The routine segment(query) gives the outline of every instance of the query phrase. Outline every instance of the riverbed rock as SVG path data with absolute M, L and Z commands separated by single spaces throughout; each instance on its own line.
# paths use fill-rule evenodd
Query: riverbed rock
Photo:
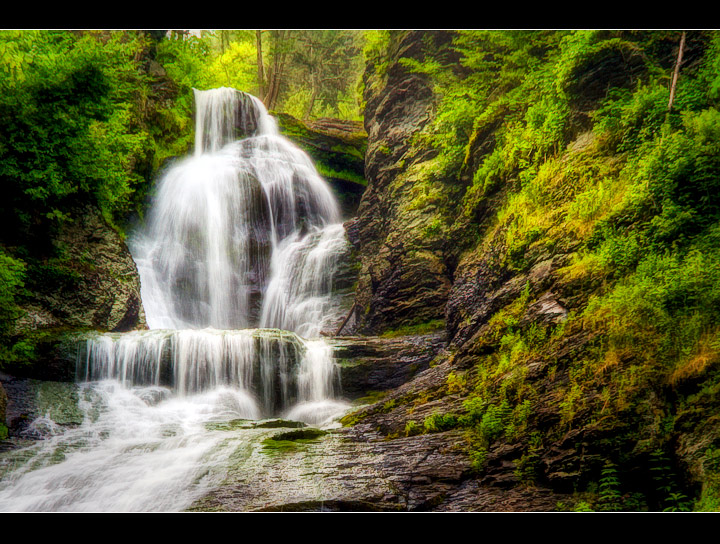
M 451 366 L 429 368 L 367 410 L 365 417 L 353 425 L 338 429 L 330 429 L 294 447 L 268 449 L 260 447 L 239 453 L 224 482 L 190 507 L 189 511 L 262 511 L 266 512 L 351 511 L 373 512 L 428 511 L 466 512 L 477 511 L 552 511 L 568 496 L 545 488 L 513 487 L 490 477 L 485 483 L 474 473 L 468 452 L 465 432 L 457 430 L 408 436 L 398 432 L 388 433 L 405 425 L 408 417 L 420 417 L 434 411 L 453 408 L 453 404 L 444 401 L 421 408 L 419 402 L 414 413 L 384 409 L 390 399 L 422 394 L 443 381 Z

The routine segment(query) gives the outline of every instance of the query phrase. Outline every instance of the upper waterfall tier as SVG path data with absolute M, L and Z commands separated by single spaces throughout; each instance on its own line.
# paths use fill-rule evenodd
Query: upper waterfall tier
M 277 123 L 267 112 L 263 104 L 258 98 L 231 88 L 224 87 L 208 91 L 194 90 L 196 115 L 195 155 L 219 151 L 222 147 L 239 139 L 256 135 L 278 135 Z
M 276 123 L 256 97 L 232 89 L 224 88 L 207 91 L 196 91 L 196 152 L 173 166 L 159 181 L 145 228 L 131 237 L 130 246 L 141 277 L 143 302 L 150 328 L 184 329 L 195 328 L 239 329 L 259 326 L 282 328 L 307 336 L 317 336 L 326 320 L 331 320 L 338 314 L 330 294 L 338 257 L 346 248 L 345 234 L 340 224 L 340 209 L 326 182 L 318 174 L 307 154 L 277 132 Z

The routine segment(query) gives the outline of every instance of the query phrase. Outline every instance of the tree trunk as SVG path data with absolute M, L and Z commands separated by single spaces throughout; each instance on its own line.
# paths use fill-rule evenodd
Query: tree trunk
M 264 86 L 265 80 L 263 59 L 262 46 L 262 41 L 261 30 L 256 30 L 257 59 L 257 68 L 258 90 L 258 97 L 262 99 L 264 96 Z
M 680 67 L 682 61 L 685 43 L 686 36 L 686 32 L 683 30 L 681 37 L 676 63 L 671 86 L 670 95 L 668 106 L 668 111 L 672 110 Z
M 227 48 L 229 41 L 228 35 L 228 31 L 226 30 L 222 30 L 220 31 L 221 43 L 221 53 L 223 53 L 224 54 Z
M 285 31 L 281 30 L 274 30 L 272 33 L 273 40 L 272 67 L 268 75 L 268 88 L 265 96 L 264 103 L 268 109 L 274 109 L 278 98 L 285 64 L 285 59 L 286 55 L 284 39 L 285 39 Z
M 310 99 L 304 115 L 304 120 L 310 120 L 311 116 L 317 96 L 318 92 L 318 86 L 316 82 L 316 79 L 313 74 L 312 81 L 312 91 Z

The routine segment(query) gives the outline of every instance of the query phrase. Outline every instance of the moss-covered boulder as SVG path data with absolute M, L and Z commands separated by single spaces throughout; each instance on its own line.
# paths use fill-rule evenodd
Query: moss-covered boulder
M 312 159 L 320 175 L 328 181 L 341 206 L 344 217 L 348 218 L 354 215 L 366 185 L 364 174 L 364 162 L 367 139 L 362 123 L 335 119 L 321 119 L 306 123 L 284 113 L 272 112 L 278 121 L 280 131 L 305 151 Z
M 124 240 L 119 233 L 108 224 L 96 208 L 87 206 L 73 215 L 74 219 L 65 224 L 52 242 L 59 257 L 33 268 L 32 275 L 26 283 L 32 290 L 22 307 L 26 314 L 17 322 L 17 332 L 22 333 L 51 328 L 108 330 L 120 332 L 145 327 L 145 319 L 140 294 L 140 282 L 136 266 Z

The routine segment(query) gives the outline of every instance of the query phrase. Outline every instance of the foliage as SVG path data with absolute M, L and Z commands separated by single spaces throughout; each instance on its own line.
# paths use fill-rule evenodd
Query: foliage
M 139 211 L 143 204 L 158 147 L 167 145 L 171 137 L 152 133 L 146 120 L 153 115 L 162 116 L 162 107 L 154 105 L 150 79 L 141 69 L 141 60 L 153 46 L 144 33 L 115 32 L 78 34 L 65 31 L 4 31 L 0 36 L 4 57 L 11 57 L 0 73 L 2 136 L 0 177 L 5 180 L 7 196 L 3 203 L 3 216 L 12 226 L 12 232 L 25 232 L 38 221 L 51 228 L 70 216 L 69 208 L 80 203 L 91 202 L 99 206 L 106 218 L 121 225 L 129 213 Z
M 663 451 L 659 450 L 655 450 L 651 454 L 650 470 L 653 475 L 653 479 L 656 485 L 656 490 L 661 498 L 661 509 L 666 512 L 689 511 L 692 507 L 692 503 L 679 488 L 677 484 L 678 479 L 671 466 L 671 461 Z
M 539 432 L 533 432 L 530 437 L 527 449 L 516 463 L 515 475 L 520 481 L 529 486 L 534 485 L 541 472 L 541 464 L 542 438 Z
M 468 430 L 470 462 L 480 471 L 494 442 L 521 442 L 527 447 L 515 466 L 520 481 L 534 483 L 536 463 L 543 441 L 531 441 L 532 419 L 540 388 L 552 387 L 555 422 L 543 437 L 560 437 L 577 426 L 596 425 L 610 436 L 613 457 L 638 454 L 629 451 L 642 436 L 643 448 L 665 447 L 680 432 L 671 423 L 681 417 L 708 418 L 717 404 L 693 405 L 717 390 L 720 355 L 720 238 L 719 82 L 720 34 L 714 30 L 689 32 L 672 110 L 668 109 L 669 88 L 680 38 L 679 31 L 466 31 L 456 31 L 451 44 L 424 57 L 398 61 L 407 70 L 423 74 L 434 86 L 437 101 L 434 119 L 412 142 L 439 151 L 432 167 L 447 182 L 426 200 L 431 205 L 451 190 L 459 191 L 458 204 L 446 214 L 456 220 L 449 228 L 436 216 L 425 223 L 426 235 L 451 236 L 470 264 L 490 255 L 499 278 L 521 278 L 540 262 L 552 257 L 554 268 L 547 285 L 569 311 L 564 323 L 533 324 L 527 311 L 541 293 L 526 290 L 479 323 L 468 318 L 464 326 L 474 332 L 472 381 L 462 387 L 471 391 L 457 425 Z M 597 510 L 644 509 L 655 500 L 652 490 L 623 490 L 621 464 L 581 468 L 594 474 L 600 492 L 582 501 Z M 667 477 L 660 508 L 688 509 L 690 489 L 675 472 Z M 375 73 L 386 70 L 386 56 L 372 51 Z M 542 369 L 541 376 L 528 377 L 529 366 Z M 701 500 L 712 507 L 713 491 Z
M 270 109 L 290 114 L 299 119 L 334 117 L 345 119 L 360 119 L 358 83 L 362 70 L 362 51 L 365 40 L 365 32 L 352 30 L 308 30 L 260 31 L 263 56 L 263 81 L 259 80 L 256 30 L 215 30 L 196 35 L 174 34 L 159 43 L 157 58 L 181 89 L 183 107 L 191 111 L 193 88 L 204 90 L 219 87 L 232 87 L 259 96 Z M 272 94 L 268 85 L 278 87 Z
M 705 480 L 703 484 L 700 496 L 696 504 L 694 505 L 694 509 L 698 511 L 709 511 L 716 512 L 720 511 L 720 450 L 714 447 L 710 447 L 704 453 L 704 457 L 702 465 L 705 475 Z
M 0 334 L 4 335 L 8 333 L 8 323 L 18 316 L 19 310 L 16 305 L 16 298 L 19 294 L 24 284 L 25 265 L 22 261 L 15 259 L 8 255 L 0 248 L 0 328 Z
M 443 432 L 455 428 L 458 423 L 458 417 L 454 414 L 443 414 L 435 413 L 425 418 L 423 425 L 425 432 Z
M 13 258 L 4 252 L 0 246 L 0 361 L 13 361 L 22 355 L 22 350 L 18 346 L 10 347 L 10 340 L 13 335 L 12 326 L 16 319 L 22 315 L 21 311 L 17 304 L 19 297 L 23 291 L 26 266 L 24 262 Z
M 173 111 L 171 90 L 158 91 L 166 83 L 144 71 L 156 44 L 145 32 L 118 31 L 86 32 L 8 30 L 0 32 L 0 128 L 0 176 L 4 189 L 4 199 L 0 205 L 2 268 L 7 280 L 2 295 L 8 301 L 0 318 L 0 328 L 7 332 L 18 315 L 8 297 L 11 293 L 15 304 L 32 297 L 36 289 L 52 290 L 57 281 L 73 281 L 71 268 L 53 241 L 56 233 L 90 206 L 100 210 L 107 223 L 122 231 L 130 216 L 142 213 L 152 176 L 174 145 L 178 118 Z M 5 360 L 29 357 L 31 340 L 17 338 Z M 9 338 L 6 334 L 1 343 L 8 347 Z
M 610 461 L 606 461 L 602 471 L 599 483 L 598 510 L 603 511 L 619 511 L 623 509 L 622 504 L 622 495 L 620 491 L 620 482 L 616 465 Z
M 409 437 L 410 436 L 414 436 L 422 433 L 423 429 L 415 420 L 408 420 L 406 424 L 404 431 L 405 436 Z
M 191 89 L 196 88 L 202 90 L 225 86 L 232 87 L 252 93 L 257 89 L 256 65 L 257 61 L 255 39 L 253 31 L 234 31 L 228 45 L 218 45 L 216 32 L 202 36 L 173 34 L 158 44 L 157 60 L 161 63 L 171 77 L 184 91 L 184 95 L 191 99 Z

